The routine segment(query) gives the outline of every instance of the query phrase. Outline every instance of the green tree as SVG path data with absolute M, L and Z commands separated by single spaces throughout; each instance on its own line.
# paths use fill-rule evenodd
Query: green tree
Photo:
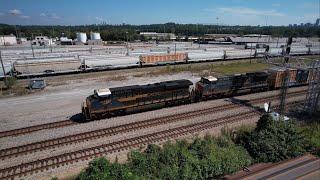
M 250 154 L 258 162 L 275 162 L 283 160 L 290 158 L 296 157 L 305 153 L 306 151 L 307 144 L 305 140 L 294 123 L 290 121 L 275 121 L 268 115 L 263 115 L 260 119 L 255 130 L 240 137 L 241 139 L 240 141 Z

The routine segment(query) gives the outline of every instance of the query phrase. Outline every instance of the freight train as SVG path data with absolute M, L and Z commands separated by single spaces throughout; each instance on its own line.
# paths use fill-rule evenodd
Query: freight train
M 132 53 L 130 56 L 106 55 L 84 55 L 74 56 L 26 59 L 14 61 L 10 70 L 6 70 L 8 75 L 10 71 L 16 76 L 20 78 L 25 78 L 31 76 L 44 76 L 58 74 L 75 73 L 96 71 L 103 70 L 139 67 L 154 65 L 175 64 L 182 64 L 212 61 L 223 61 L 239 59 L 254 58 L 260 58 L 265 56 L 265 49 L 257 49 L 255 50 L 221 50 L 217 51 L 205 50 L 195 50 L 188 52 L 165 53 L 147 54 Z M 319 48 L 292 47 L 290 54 L 293 55 L 314 55 L 320 53 Z M 283 48 L 271 48 L 268 53 L 268 56 L 281 56 L 283 52 Z M 2 72 L 0 68 L 0 77 Z
M 93 94 L 86 98 L 82 105 L 82 114 L 84 120 L 91 120 L 135 112 L 143 111 L 156 108 L 189 103 L 201 101 L 214 98 L 239 95 L 241 94 L 271 90 L 280 88 L 284 77 L 286 73 L 289 73 L 288 78 L 288 85 L 293 86 L 306 85 L 313 78 L 310 69 L 289 69 L 289 71 L 279 68 L 276 69 L 269 69 L 268 71 L 238 74 L 221 77 L 202 77 L 201 80 L 194 84 L 190 81 L 186 79 L 161 82 L 152 84 L 128 86 L 95 90 Z

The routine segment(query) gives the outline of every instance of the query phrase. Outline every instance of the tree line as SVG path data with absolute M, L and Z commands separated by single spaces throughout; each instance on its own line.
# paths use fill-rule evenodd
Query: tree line
M 86 32 L 88 35 L 92 31 L 101 33 L 101 39 L 108 41 L 124 41 L 128 38 L 130 41 L 135 40 L 144 40 L 144 37 L 140 36 L 139 32 L 173 33 L 179 36 L 203 36 L 206 34 L 235 34 L 239 35 L 250 34 L 263 34 L 281 37 L 287 37 L 291 36 L 296 37 L 320 37 L 320 30 L 319 26 L 298 26 L 294 27 L 282 26 L 234 26 L 216 25 L 194 24 L 186 24 L 167 23 L 163 24 L 137 25 L 124 24 L 116 25 L 79 25 L 75 26 L 47 25 L 14 25 L 0 24 L 0 35 L 6 35 L 11 34 L 18 35 L 18 37 L 24 37 L 31 38 L 36 35 L 44 35 L 50 37 L 60 37 L 62 33 L 70 38 L 76 38 L 76 32 Z

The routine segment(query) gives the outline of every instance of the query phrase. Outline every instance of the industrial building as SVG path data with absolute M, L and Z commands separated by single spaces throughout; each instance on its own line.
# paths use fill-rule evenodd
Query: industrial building
M 73 45 L 73 40 L 66 37 L 60 37 L 60 44 L 63 45 Z
M 17 40 L 16 36 L 12 35 L 0 35 L 0 45 L 3 46 L 11 45 L 15 45 L 17 44 Z
M 79 32 L 77 33 L 76 34 L 77 39 L 76 44 L 83 44 L 87 43 L 87 37 L 86 33 Z
M 48 36 L 35 36 L 34 40 L 32 42 L 33 45 L 46 46 L 52 45 L 53 44 L 53 40 L 52 39 L 47 37 Z
M 149 39 L 156 40 L 175 40 L 176 38 L 175 34 L 171 33 L 165 33 L 149 32 L 140 32 L 140 35 L 144 36 Z
M 103 45 L 103 42 L 101 38 L 100 33 L 96 32 L 91 32 L 90 35 L 90 40 L 88 40 L 88 45 Z
M 279 38 L 268 36 L 247 36 L 243 37 L 225 37 L 226 41 L 231 42 L 234 44 L 240 45 L 244 45 L 248 43 L 279 43 L 283 44 L 287 42 L 287 38 Z M 299 43 L 306 44 L 308 43 L 308 39 L 306 38 L 293 38 L 293 43 Z

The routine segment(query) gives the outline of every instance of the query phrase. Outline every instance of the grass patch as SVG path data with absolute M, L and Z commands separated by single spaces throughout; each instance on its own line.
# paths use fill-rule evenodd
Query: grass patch
M 17 84 L 15 85 L 9 89 L 8 89 L 5 87 L 0 85 L 0 98 L 10 96 L 18 96 L 25 95 L 31 93 L 31 91 L 27 88 L 24 86 L 20 84 Z
M 242 73 L 258 71 L 262 71 L 272 67 L 271 65 L 262 63 L 234 63 L 232 64 L 222 65 L 210 67 L 210 70 L 216 72 L 220 74 L 229 74 Z
M 164 68 L 160 69 L 157 71 L 150 72 L 149 74 L 153 75 L 166 74 L 170 74 L 184 72 L 188 72 L 197 73 L 200 75 L 209 75 L 218 74 L 225 75 L 229 74 L 242 73 L 258 71 L 263 71 L 273 66 L 268 64 L 256 62 L 249 63 L 251 62 L 236 62 L 238 63 L 218 64 L 200 64 L 178 65 L 168 65 Z
M 309 142 L 311 147 L 313 147 L 314 151 L 314 155 L 315 154 L 319 156 L 320 156 L 320 123 L 318 118 L 318 121 L 314 121 L 310 123 L 307 123 L 300 126 L 302 133 Z

